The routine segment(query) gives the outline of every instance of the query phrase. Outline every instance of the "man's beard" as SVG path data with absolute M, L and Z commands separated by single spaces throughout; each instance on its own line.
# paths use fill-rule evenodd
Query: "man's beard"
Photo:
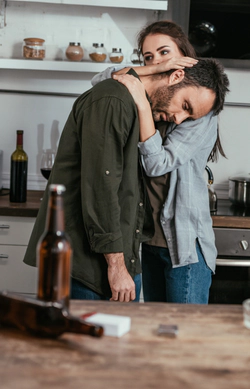
M 163 120 L 161 116 L 162 112 L 166 113 L 167 117 L 167 121 L 173 121 L 169 115 L 168 110 L 169 106 L 174 95 L 177 89 L 175 85 L 171 85 L 173 86 L 164 86 L 157 89 L 151 97 L 152 106 L 151 106 L 153 118 L 154 118 L 154 121 L 158 121 Z

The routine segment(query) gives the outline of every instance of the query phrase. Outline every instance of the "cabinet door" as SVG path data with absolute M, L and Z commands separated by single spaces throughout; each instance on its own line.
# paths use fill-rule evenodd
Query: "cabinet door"
M 0 245 L 0 290 L 7 290 L 11 292 L 25 293 L 29 293 L 36 294 L 37 289 L 38 277 L 38 269 L 34 267 L 29 266 L 23 263 L 23 258 L 25 253 L 26 247 L 24 246 L 14 246 Z
M 0 244 L 9 245 L 23 245 L 27 246 L 34 224 L 36 218 L 20 217 L 14 217 L 0 216 Z

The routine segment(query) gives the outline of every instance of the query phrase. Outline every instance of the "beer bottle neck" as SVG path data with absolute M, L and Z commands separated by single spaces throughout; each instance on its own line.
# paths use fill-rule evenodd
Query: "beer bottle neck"
M 67 332 L 83 334 L 89 335 L 95 337 L 101 337 L 103 334 L 103 327 L 96 325 L 91 324 L 84 321 L 77 317 L 75 317 L 69 314 L 69 312 L 64 310 L 63 314 L 66 321 L 66 330 Z
M 62 232 L 65 230 L 64 215 L 63 201 L 63 197 L 62 196 L 57 194 L 58 193 L 51 193 L 49 204 L 47 220 L 46 226 L 47 231 L 53 232 L 56 233 L 61 231 Z

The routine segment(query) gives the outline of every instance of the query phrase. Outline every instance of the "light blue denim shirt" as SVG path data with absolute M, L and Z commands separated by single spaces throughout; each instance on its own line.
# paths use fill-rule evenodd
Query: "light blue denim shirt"
M 100 82 L 112 77 L 112 73 L 121 69 L 125 67 L 121 65 L 117 65 L 119 66 L 113 66 L 109 67 L 103 71 L 97 74 L 91 79 L 91 83 L 93 86 L 99 83 Z
M 206 263 L 214 273 L 217 253 L 209 206 L 208 190 L 204 175 L 206 163 L 217 137 L 217 117 L 210 113 L 204 117 L 194 121 L 188 120 L 179 125 L 169 123 L 164 144 L 159 131 L 147 140 L 138 144 L 141 155 L 143 166 L 147 175 L 151 177 L 159 176 L 171 171 L 169 192 L 161 213 L 161 223 L 170 253 L 173 267 L 178 267 L 193 263 L 198 262 L 195 242 L 198 238 Z

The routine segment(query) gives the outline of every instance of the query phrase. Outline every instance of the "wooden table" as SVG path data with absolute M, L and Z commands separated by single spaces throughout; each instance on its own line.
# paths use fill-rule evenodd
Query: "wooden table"
M 75 334 L 64 334 L 56 340 L 34 338 L 16 330 L 0 329 L 0 389 L 72 389 L 76 388 L 93 389 L 105 388 L 116 389 L 122 388 L 134 389 L 138 388 L 167 389 L 250 389 L 250 331 L 243 326 L 242 307 L 233 305 L 188 305 L 157 303 L 125 303 L 81 301 L 71 301 L 71 312 L 78 315 L 92 311 L 130 316 L 132 320 L 131 331 L 120 338 L 104 337 L 99 339 Z M 157 335 L 158 324 L 177 324 L 180 332 L 176 338 L 168 338 Z

